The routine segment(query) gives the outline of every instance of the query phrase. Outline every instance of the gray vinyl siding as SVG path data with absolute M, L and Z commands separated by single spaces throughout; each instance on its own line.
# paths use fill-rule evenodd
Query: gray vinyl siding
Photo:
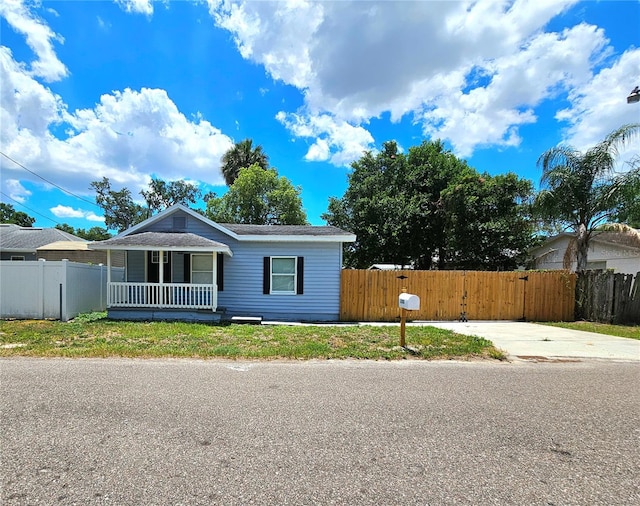
M 172 252 L 172 282 L 180 283 L 184 282 L 184 257 L 185 253 L 177 252 Z
M 127 267 L 126 265 L 127 282 L 145 282 L 145 257 L 146 253 L 143 251 L 128 251 L 126 257 Z
M 186 231 L 228 245 L 233 254 L 232 258 L 224 254 L 224 290 L 218 292 L 218 308 L 225 311 L 225 317 L 238 316 L 259 316 L 267 320 L 300 321 L 335 321 L 339 320 L 340 302 L 340 283 L 342 244 L 338 242 L 289 242 L 285 243 L 265 242 L 240 242 L 220 231 L 184 213 L 177 212 L 186 216 Z M 299 295 L 289 295 L 263 294 L 263 260 L 264 256 L 281 256 L 304 257 L 304 293 Z M 170 216 L 143 229 L 150 232 L 165 232 L 172 231 L 174 216 Z M 182 255 L 174 254 L 173 279 L 180 280 L 179 274 L 183 269 Z M 144 255 L 141 263 L 134 265 L 144 274 Z M 134 267 L 131 261 L 127 267 Z
M 227 316 L 260 316 L 268 320 L 335 321 L 339 319 L 340 274 L 341 270 L 340 260 L 341 243 L 271 243 L 259 242 L 257 243 L 238 243 L 233 250 L 234 257 L 224 257 L 224 291 L 219 292 L 218 305 L 225 308 Z M 263 260 L 264 256 L 304 256 L 304 293 L 299 295 L 263 294 Z
M 0 260 L 11 260 L 11 257 L 24 257 L 24 260 L 27 261 L 37 260 L 36 254 L 32 252 L 13 252 L 4 250 L 0 252 Z

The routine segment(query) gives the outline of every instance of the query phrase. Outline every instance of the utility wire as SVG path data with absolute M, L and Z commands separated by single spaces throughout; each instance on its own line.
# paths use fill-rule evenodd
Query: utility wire
M 8 195 L 1 191 L 0 190 L 0 194 L 8 198 L 29 211 L 38 215 L 57 224 L 57 225 L 61 225 L 62 224 L 54 220 L 49 217 L 42 214 L 26 206 L 17 200 Z
M 51 185 L 76 198 L 101 209 L 96 203 L 79 196 L 71 192 L 34 172 L 12 158 L 3 152 L 0 151 L 0 154 L 17 165 L 25 170 L 31 174 L 37 177 Z

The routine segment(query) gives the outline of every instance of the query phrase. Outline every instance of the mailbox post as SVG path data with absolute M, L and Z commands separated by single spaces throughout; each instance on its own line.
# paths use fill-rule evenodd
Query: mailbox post
M 419 296 L 407 293 L 407 290 L 403 288 L 401 293 L 399 297 L 399 306 L 401 309 L 400 341 L 400 346 L 404 348 L 406 344 L 405 338 L 406 326 L 406 319 L 407 311 L 415 310 L 419 310 L 420 306 Z

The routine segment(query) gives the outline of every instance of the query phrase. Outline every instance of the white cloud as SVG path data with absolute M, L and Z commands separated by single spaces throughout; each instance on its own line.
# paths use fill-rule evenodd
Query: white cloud
M 84 218 L 89 221 L 98 222 L 105 222 L 105 218 L 103 216 L 99 216 L 92 212 L 85 212 Z
M 9 198 L 23 204 L 32 193 L 32 192 L 28 190 L 21 184 L 19 180 L 15 179 L 7 179 L 3 178 L 3 192 L 7 194 Z
M 16 31 L 23 34 L 26 38 L 27 45 L 31 48 L 37 58 L 30 66 L 30 74 L 42 78 L 48 82 L 60 80 L 68 75 L 68 68 L 60 61 L 55 53 L 52 43 L 53 39 L 61 44 L 65 40 L 59 35 L 55 34 L 45 22 L 37 18 L 25 5 L 21 0 L 3 0 L 0 4 L 0 16 L 4 17 L 10 26 Z
M 624 124 L 640 122 L 640 104 L 626 104 L 626 97 L 630 92 L 640 81 L 640 49 L 632 48 L 623 53 L 611 66 L 604 68 L 597 73 L 592 80 L 587 81 L 571 90 L 569 97 L 570 106 L 558 112 L 556 118 L 568 124 L 566 135 L 568 143 L 580 150 L 584 150 L 600 142 L 609 133 Z
M 99 28 L 104 31 L 107 32 L 111 29 L 112 26 L 110 22 L 104 20 L 101 16 L 97 16 L 96 19 Z
M 131 13 L 135 13 L 144 14 L 148 16 L 153 15 L 153 0 L 116 0 L 116 3 L 123 9 L 127 12 Z
M 345 121 L 338 120 L 329 114 L 310 115 L 280 112 L 275 116 L 294 136 L 316 140 L 310 147 L 305 157 L 308 161 L 327 161 L 338 166 L 347 165 L 352 161 L 361 157 L 364 151 L 372 150 L 374 140 L 371 134 L 365 129 L 359 126 L 354 126 Z
M 104 217 L 96 215 L 93 211 L 87 211 L 80 209 L 75 209 L 69 206 L 59 205 L 50 209 L 51 213 L 55 216 L 59 218 L 76 218 L 85 219 L 89 221 L 99 222 L 103 222 L 105 221 Z
M 62 74 L 32 72 L 35 65 L 16 61 L 8 47 L 0 46 L 0 132 L 3 152 L 34 172 L 76 194 L 92 196 L 91 182 L 108 176 L 116 189 L 126 185 L 135 196 L 147 184 L 152 174 L 165 180 L 186 179 L 202 180 L 212 185 L 224 185 L 220 171 L 220 157 L 232 144 L 232 140 L 200 115 L 188 119 L 163 90 L 144 88 L 138 91 L 127 89 L 103 95 L 94 108 L 70 111 L 62 98 L 40 82 L 39 77 L 45 80 Z M 23 186 L 12 182 L 30 180 L 48 189 L 44 182 L 2 156 L 0 166 L 3 176 L 0 181 L 1 191 L 24 203 L 30 195 Z M 12 19 L 12 25 L 39 27 L 43 33 L 51 33 L 46 25 L 36 21 L 20 3 L 2 3 L 2 14 Z M 52 135 L 54 126 L 58 132 L 66 129 L 66 136 Z M 49 61 L 58 61 L 54 53 L 49 53 Z
M 49 209 L 56 217 L 63 218 L 84 218 L 85 212 L 79 209 L 74 209 L 68 206 L 59 205 L 55 207 Z
M 610 55 L 607 38 L 601 29 L 582 23 L 552 33 L 546 30 L 548 23 L 574 4 L 577 0 L 417 2 L 261 2 L 208 0 L 215 24 L 230 31 L 242 56 L 262 65 L 273 78 L 297 87 L 305 94 L 305 104 L 300 110 L 281 113 L 279 120 L 296 136 L 314 140 L 305 158 L 340 163 L 356 152 L 327 124 L 348 125 L 359 134 L 360 145 L 369 146 L 369 141 L 363 133 L 369 120 L 389 111 L 394 122 L 409 114 L 427 135 L 449 140 L 459 155 L 471 155 L 478 146 L 516 146 L 520 145 L 519 127 L 537 121 L 536 108 L 548 100 L 571 95 L 572 90 L 588 87 L 594 75 Z

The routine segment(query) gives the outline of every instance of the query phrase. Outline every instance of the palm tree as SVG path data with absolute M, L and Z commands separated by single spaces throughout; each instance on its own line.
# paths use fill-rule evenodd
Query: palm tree
M 237 143 L 231 148 L 225 152 L 222 158 L 222 164 L 221 169 L 227 186 L 230 186 L 236 179 L 241 169 L 256 164 L 266 170 L 269 166 L 268 161 L 268 157 L 264 152 L 260 145 L 253 147 L 252 139 L 246 139 Z
M 615 171 L 615 163 L 619 153 L 619 149 L 629 143 L 632 138 L 640 133 L 640 124 L 627 124 L 609 134 L 602 142 L 582 153 L 569 146 L 558 146 L 550 149 L 543 153 L 538 160 L 538 166 L 542 166 L 541 190 L 536 199 L 536 208 L 545 221 L 573 231 L 576 235 L 574 244 L 578 271 L 586 270 L 589 242 L 594 232 L 612 217 L 623 203 L 624 196 L 633 193 L 628 190 L 640 183 L 640 165 L 637 158 L 632 162 L 629 170 L 624 172 Z

